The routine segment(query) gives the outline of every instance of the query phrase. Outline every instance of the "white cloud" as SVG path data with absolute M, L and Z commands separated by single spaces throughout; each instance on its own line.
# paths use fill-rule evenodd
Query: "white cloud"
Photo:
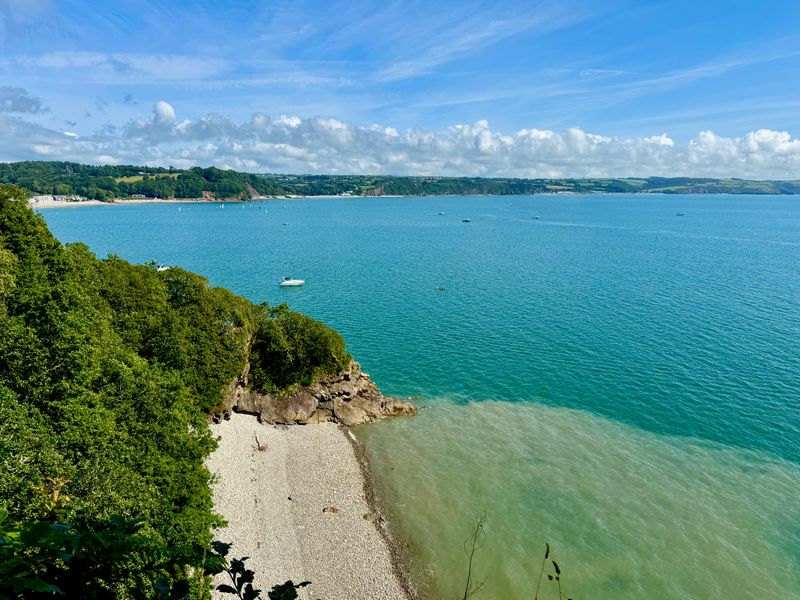
M 172 105 L 163 100 L 155 103 L 153 111 L 154 109 L 155 120 L 162 123 L 169 123 L 174 121 L 176 116 L 175 110 Z
M 702 131 L 687 143 L 677 143 L 665 133 L 641 137 L 603 136 L 574 127 L 563 131 L 523 129 L 513 133 L 494 131 L 486 120 L 452 126 L 441 132 L 413 129 L 401 131 L 380 124 L 356 125 L 333 118 L 270 117 L 259 112 L 241 123 L 212 113 L 196 119 L 177 121 L 174 107 L 161 100 L 153 108 L 153 115 L 88 136 L 57 131 L 0 113 L 0 160 L 59 159 L 98 163 L 131 163 L 180 166 L 209 165 L 258 172 L 291 172 L 539 177 L 634 176 L 695 176 L 761 178 L 797 178 L 800 171 L 800 140 L 785 132 L 762 129 L 737 137 L 721 137 L 710 131 Z
M 291 127 L 297 127 L 301 125 L 302 121 L 299 117 L 295 116 L 288 116 L 282 115 L 277 122 Z M 254 116 L 254 119 L 258 117 L 262 119 L 265 117 L 262 115 Z M 263 126 L 264 121 L 261 125 Z

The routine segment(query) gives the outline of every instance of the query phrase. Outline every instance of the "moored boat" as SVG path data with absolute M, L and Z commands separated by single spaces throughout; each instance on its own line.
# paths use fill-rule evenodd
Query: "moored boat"
M 304 285 L 305 280 L 301 279 L 296 279 L 289 277 L 283 277 L 279 284 L 282 287 L 295 287 Z

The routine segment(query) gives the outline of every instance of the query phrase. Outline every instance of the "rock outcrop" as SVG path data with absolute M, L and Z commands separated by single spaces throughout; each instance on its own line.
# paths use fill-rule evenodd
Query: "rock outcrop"
M 261 422 L 280 424 L 302 424 L 328 422 L 335 422 L 347 425 L 355 425 L 393 416 L 414 415 L 418 411 L 413 405 L 405 401 L 384 397 L 369 375 L 362 372 L 359 364 L 353 360 L 347 368 L 310 386 L 299 386 L 289 394 L 277 395 L 260 393 L 249 386 L 248 381 L 249 365 L 245 367 L 243 373 L 232 382 L 227 391 L 223 409 L 211 416 L 216 421 L 226 417 L 232 411 L 257 415 Z

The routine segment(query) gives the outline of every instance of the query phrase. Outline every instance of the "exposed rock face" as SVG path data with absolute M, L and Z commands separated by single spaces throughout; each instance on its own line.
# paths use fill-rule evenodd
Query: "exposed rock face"
M 408 402 L 384 397 L 369 375 L 361 372 L 360 365 L 353 361 L 349 367 L 333 376 L 321 380 L 311 386 L 300 386 L 290 394 L 280 396 L 259 393 L 248 386 L 249 364 L 243 372 L 228 388 L 223 411 L 212 416 L 217 421 L 233 411 L 258 415 L 261 422 L 280 424 L 303 424 L 333 421 L 347 425 L 353 425 L 393 416 L 417 414 L 417 409 Z

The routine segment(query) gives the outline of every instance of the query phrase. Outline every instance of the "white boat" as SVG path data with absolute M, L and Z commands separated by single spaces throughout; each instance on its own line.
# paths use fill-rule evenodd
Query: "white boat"
M 163 264 L 161 264 L 156 268 L 157 272 L 163 272 L 169 270 L 170 267 L 167 266 Z
M 305 280 L 301 279 L 295 279 L 288 277 L 283 277 L 279 284 L 282 287 L 292 287 L 301 286 L 305 284 Z

